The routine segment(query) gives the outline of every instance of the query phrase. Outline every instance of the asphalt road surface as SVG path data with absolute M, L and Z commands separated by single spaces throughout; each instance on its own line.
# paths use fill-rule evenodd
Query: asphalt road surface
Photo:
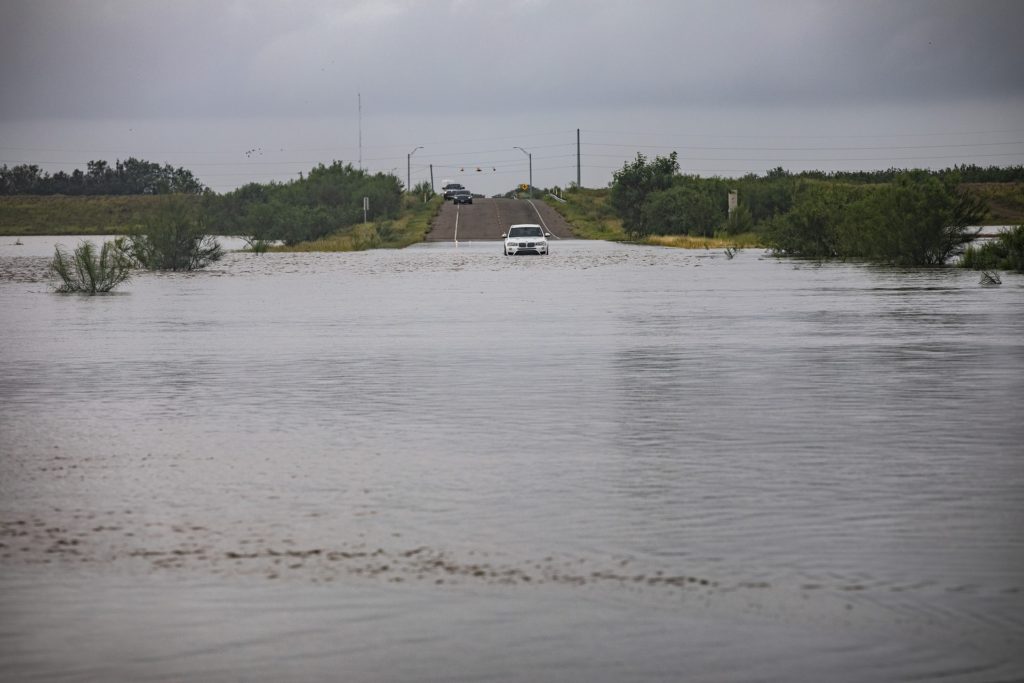
M 543 201 L 536 199 L 502 199 L 475 199 L 471 205 L 455 205 L 449 201 L 443 206 L 426 237 L 426 241 L 459 241 L 500 240 L 510 225 L 520 223 L 541 224 L 552 234 L 552 241 L 573 238 L 569 224 L 552 208 Z

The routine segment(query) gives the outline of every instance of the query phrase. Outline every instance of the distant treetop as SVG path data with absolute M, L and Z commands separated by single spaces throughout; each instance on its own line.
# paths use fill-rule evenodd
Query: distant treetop
M 0 167 L 0 195 L 147 195 L 170 194 L 202 194 L 210 191 L 189 170 L 155 163 L 131 157 L 123 161 L 117 160 L 112 168 L 105 160 L 88 161 L 86 172 L 76 169 L 70 174 L 60 171 L 52 175 L 42 171 L 38 165 L 26 164 L 9 167 L 5 164 Z

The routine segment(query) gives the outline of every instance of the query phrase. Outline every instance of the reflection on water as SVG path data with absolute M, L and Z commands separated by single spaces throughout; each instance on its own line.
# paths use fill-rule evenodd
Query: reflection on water
M 4 368 L 0 378 L 0 603 L 7 627 L 0 636 L 0 677 L 16 679 L 323 679 L 345 671 L 349 680 L 665 680 L 1008 680 L 1022 676 L 1023 498 L 1024 281 L 1008 276 L 1000 289 L 979 288 L 973 274 L 950 270 L 905 271 L 771 259 L 749 250 L 737 255 L 566 241 L 547 258 L 504 258 L 494 243 L 424 245 L 401 251 L 345 254 L 231 254 L 208 270 L 188 275 L 140 273 L 118 297 L 52 295 L 44 269 L 53 241 L 24 237 L 25 245 L 0 244 L 0 299 Z

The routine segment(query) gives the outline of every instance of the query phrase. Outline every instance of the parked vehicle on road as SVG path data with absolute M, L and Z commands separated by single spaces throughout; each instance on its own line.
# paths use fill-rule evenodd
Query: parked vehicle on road
M 452 195 L 453 204 L 473 204 L 473 196 L 471 192 L 463 189 L 455 191 Z
M 504 252 L 506 256 L 526 254 L 549 255 L 549 249 L 547 237 L 552 236 L 538 224 L 516 224 L 510 226 L 508 232 L 502 235 L 504 239 Z

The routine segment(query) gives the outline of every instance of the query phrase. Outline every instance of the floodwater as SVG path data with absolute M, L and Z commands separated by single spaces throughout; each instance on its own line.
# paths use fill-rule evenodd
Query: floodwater
M 1009 681 L 1024 678 L 1024 280 L 1006 273 L 1001 287 L 979 287 L 977 273 L 956 270 L 899 270 L 774 259 L 752 249 L 738 255 L 556 240 L 550 257 L 503 258 L 499 243 L 441 244 L 349 254 L 230 254 L 219 264 L 194 274 L 138 274 L 119 294 L 91 297 L 53 294 L 44 269 L 54 238 L 0 238 L 0 679 L 45 681 L 480 681 Z

